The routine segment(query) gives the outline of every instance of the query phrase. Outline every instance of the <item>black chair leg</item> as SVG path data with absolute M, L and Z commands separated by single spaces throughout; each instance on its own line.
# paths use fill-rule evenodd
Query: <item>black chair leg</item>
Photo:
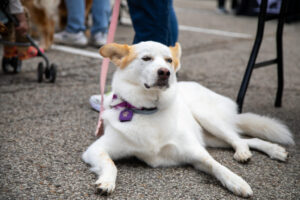
M 277 55 L 277 68 L 278 84 L 275 102 L 275 107 L 281 107 L 282 101 L 282 96 L 284 84 L 283 65 L 283 56 L 282 39 L 283 29 L 284 25 L 285 17 L 284 18 L 286 12 L 287 6 L 287 0 L 283 0 L 282 3 L 278 21 L 277 31 L 276 35 Z
M 256 36 L 255 40 L 249 60 L 247 66 L 240 89 L 238 95 L 237 100 L 238 108 L 238 112 L 241 113 L 244 99 L 248 86 L 252 72 L 255 66 L 255 63 L 260 47 L 263 37 L 265 21 L 266 17 L 267 0 L 262 0 L 260 8 L 260 13 L 258 19 L 258 23 Z

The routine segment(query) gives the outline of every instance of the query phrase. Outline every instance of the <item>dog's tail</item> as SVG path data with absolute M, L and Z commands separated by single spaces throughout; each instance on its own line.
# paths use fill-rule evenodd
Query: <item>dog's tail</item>
M 244 113 L 238 115 L 238 126 L 241 130 L 243 134 L 263 139 L 270 141 L 288 145 L 294 145 L 293 135 L 292 134 L 288 128 L 288 127 L 278 120 L 250 113 Z

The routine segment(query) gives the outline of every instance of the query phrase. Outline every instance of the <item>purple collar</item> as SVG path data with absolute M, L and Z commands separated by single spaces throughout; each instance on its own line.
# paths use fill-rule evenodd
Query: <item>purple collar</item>
M 119 118 L 120 122 L 122 122 L 131 121 L 133 117 L 134 113 L 139 114 L 149 115 L 154 113 L 158 111 L 157 107 L 152 108 L 148 108 L 142 107 L 143 108 L 138 108 L 132 105 L 128 102 L 120 98 L 115 94 L 114 93 L 112 100 L 112 102 L 119 100 L 120 101 L 116 104 L 111 105 L 111 108 L 115 108 L 116 109 L 120 108 L 124 108 L 120 113 Z
M 131 108 L 137 109 L 137 108 L 126 101 L 124 101 L 122 100 L 121 102 L 116 105 L 111 106 L 114 108 L 124 108 L 133 109 Z M 114 93 L 112 100 L 114 101 L 118 99 L 119 99 L 117 95 L 115 94 Z

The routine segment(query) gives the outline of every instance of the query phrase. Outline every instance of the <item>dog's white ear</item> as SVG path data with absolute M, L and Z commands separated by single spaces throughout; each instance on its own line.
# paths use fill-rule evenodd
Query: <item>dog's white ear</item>
M 133 47 L 126 44 L 109 43 L 101 47 L 99 50 L 100 55 L 101 55 L 106 58 L 108 58 L 117 66 L 123 69 L 124 68 L 135 58 L 135 53 L 134 55 Z
M 169 47 L 171 51 L 172 54 L 174 67 L 177 72 L 180 68 L 180 64 L 181 52 L 181 47 L 179 43 L 177 41 L 174 47 L 170 46 L 172 47 Z

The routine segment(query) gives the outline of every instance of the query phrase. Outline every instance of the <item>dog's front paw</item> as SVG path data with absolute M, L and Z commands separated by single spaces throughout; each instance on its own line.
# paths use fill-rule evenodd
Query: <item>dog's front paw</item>
M 253 192 L 250 186 L 240 177 L 236 176 L 237 177 L 231 178 L 225 183 L 227 188 L 231 191 L 236 195 L 244 197 L 249 197 L 253 195 Z
M 215 175 L 218 180 L 222 183 L 222 185 L 232 192 L 236 195 L 244 197 L 249 197 L 253 195 L 253 192 L 251 188 L 246 181 L 242 179 L 242 178 L 231 171 L 227 168 L 223 166 L 219 167 L 221 168 L 216 168 Z
M 240 162 L 245 162 L 249 161 L 252 156 L 252 154 L 249 149 L 240 149 L 236 150 L 236 151 L 234 155 L 234 159 Z
M 235 174 L 231 172 L 230 174 L 225 175 L 223 180 L 221 179 L 222 184 L 232 192 L 236 195 L 244 197 L 249 197 L 253 195 L 253 192 L 251 188 L 246 181 L 245 182 L 242 178 Z
M 286 161 L 286 160 L 288 156 L 288 152 L 285 150 L 286 149 L 276 144 L 271 144 L 269 148 L 268 147 L 268 152 L 267 152 L 270 157 L 270 158 L 275 159 L 282 161 Z
M 99 194 L 108 195 L 110 194 L 114 191 L 115 187 L 115 181 L 104 180 L 100 178 L 95 182 L 96 188 L 96 193 Z

